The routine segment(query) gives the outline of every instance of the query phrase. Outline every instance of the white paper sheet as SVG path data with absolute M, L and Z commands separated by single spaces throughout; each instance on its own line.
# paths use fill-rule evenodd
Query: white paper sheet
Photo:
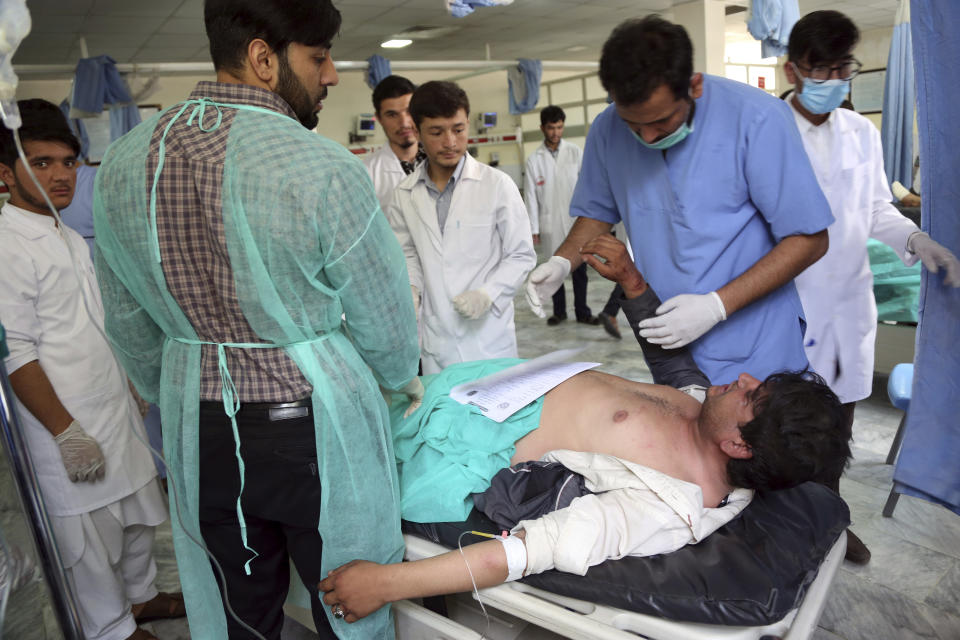
M 583 371 L 599 366 L 599 362 L 568 362 L 583 349 L 568 349 L 553 352 L 474 381 L 452 387 L 450 397 L 461 404 L 470 404 L 479 408 L 485 416 L 497 422 L 501 422 L 567 379 Z

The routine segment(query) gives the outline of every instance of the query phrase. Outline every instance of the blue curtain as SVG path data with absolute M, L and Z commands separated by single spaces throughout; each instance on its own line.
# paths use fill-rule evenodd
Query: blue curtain
M 114 141 L 132 129 L 141 122 L 138 105 L 131 103 L 120 105 L 111 105 L 110 110 L 110 141 Z
M 748 30 L 755 39 L 761 41 L 762 57 L 776 57 L 786 54 L 790 32 L 799 18 L 798 0 L 753 0 L 751 11 L 747 24 Z
M 489 6 L 511 4 L 514 0 L 446 0 L 448 10 L 454 17 L 461 18 L 474 12 L 476 8 Z
M 373 89 L 384 79 L 391 74 L 391 64 L 389 60 L 378 55 L 373 55 L 367 59 L 368 65 L 366 76 L 366 83 L 369 88 Z
M 105 105 L 110 105 L 111 142 L 120 137 L 140 122 L 139 113 L 124 80 L 116 68 L 115 60 L 106 55 L 79 60 L 76 68 L 70 100 L 70 118 L 100 117 Z M 121 111 L 114 113 L 114 107 L 124 107 Z
M 898 181 L 909 189 L 912 185 L 913 143 L 913 130 L 915 95 L 913 53 L 911 41 L 909 0 L 901 0 L 896 17 L 888 59 L 884 90 L 882 128 L 881 129 L 884 163 L 888 183 Z
M 920 308 L 912 397 L 901 450 L 894 474 L 895 485 L 899 492 L 923 498 L 942 505 L 960 514 L 960 439 L 960 348 L 960 290 L 944 286 L 942 272 L 931 275 L 925 268 L 922 273 Z M 960 95 L 956 61 L 960 59 L 960 40 L 956 36 L 956 25 L 960 23 L 960 3 L 955 0 L 912 0 L 912 39 L 918 97 L 918 122 L 921 156 L 924 169 L 922 229 L 955 253 L 960 253 L 960 216 L 955 212 L 960 198 L 960 153 L 960 132 L 953 117 Z
M 70 105 L 68 100 L 64 99 L 59 106 L 67 121 L 70 128 L 81 144 L 80 158 L 83 159 L 88 156 L 89 148 L 89 138 L 84 124 L 82 120 L 70 117 Z
M 524 59 L 519 59 L 517 66 L 508 69 L 509 109 L 510 113 L 514 115 L 525 113 L 535 108 L 539 100 L 539 92 L 542 73 L 542 64 L 540 60 Z

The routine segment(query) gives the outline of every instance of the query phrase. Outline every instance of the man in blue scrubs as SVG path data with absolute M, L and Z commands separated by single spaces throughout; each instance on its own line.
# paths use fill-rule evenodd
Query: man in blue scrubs
M 810 165 L 788 106 L 774 97 L 739 82 L 692 72 L 692 44 L 685 30 L 654 15 L 619 24 L 603 47 L 599 78 L 615 102 L 592 122 L 570 214 L 578 219 L 555 255 L 531 273 L 525 293 L 536 313 L 568 273 L 582 262 L 578 249 L 623 219 L 639 269 L 665 301 L 642 326 L 642 336 L 669 349 L 689 344 L 696 362 L 714 384 L 734 378 L 743 370 L 763 378 L 774 371 L 803 369 L 808 363 L 803 348 L 803 312 L 792 279 L 824 254 L 828 245 L 826 229 L 834 220 Z

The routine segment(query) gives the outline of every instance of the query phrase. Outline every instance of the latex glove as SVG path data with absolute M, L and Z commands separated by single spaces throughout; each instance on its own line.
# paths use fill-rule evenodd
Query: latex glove
M 651 343 L 661 345 L 666 349 L 678 348 L 684 346 L 697 339 L 727 317 L 725 309 L 719 296 L 715 291 L 708 294 L 683 294 L 672 297 L 657 308 L 655 317 L 647 319 L 639 323 L 640 335 Z
M 453 299 L 453 303 L 456 311 L 466 318 L 474 320 L 478 319 L 485 315 L 492 305 L 492 300 L 488 294 L 481 289 L 477 289 L 464 292 Z
M 540 318 L 546 317 L 544 307 L 559 288 L 572 269 L 569 260 L 560 256 L 552 256 L 548 261 L 537 266 L 529 275 L 525 288 L 525 296 L 528 304 L 533 312 Z
M 907 243 L 907 250 L 917 255 L 930 273 L 937 273 L 940 267 L 943 267 L 946 273 L 944 280 L 944 284 L 955 287 L 960 287 L 960 262 L 950 250 L 933 240 L 927 233 L 918 230 L 910 236 Z
M 415 315 L 419 320 L 421 299 L 420 290 L 416 286 L 410 285 L 414 308 L 415 312 Z
M 96 440 L 87 434 L 75 419 L 67 429 L 54 438 L 60 450 L 62 461 L 71 482 L 86 481 L 93 482 L 104 478 L 105 468 L 105 462 L 103 454 Z
M 403 415 L 404 419 L 408 417 L 421 406 L 425 390 L 423 385 L 419 377 L 415 377 L 401 390 L 411 401 L 409 406 L 405 411 Z

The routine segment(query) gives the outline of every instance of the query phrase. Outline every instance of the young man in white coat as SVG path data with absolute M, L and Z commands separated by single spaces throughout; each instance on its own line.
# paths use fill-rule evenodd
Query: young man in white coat
M 421 357 L 424 374 L 436 373 L 453 363 L 484 359 L 517 356 L 513 297 L 536 261 L 528 216 L 518 189 L 506 174 L 482 164 L 466 154 L 468 131 L 469 101 L 464 91 L 452 82 L 427 82 L 415 91 L 409 104 L 427 160 L 399 184 L 385 213 L 405 253 L 415 305 L 421 307 Z
M 373 103 L 377 120 L 383 129 L 388 141 L 382 146 L 363 160 L 373 182 L 377 198 L 384 211 L 391 199 L 395 187 L 421 163 L 425 157 L 419 145 L 417 131 L 409 112 L 409 101 L 416 87 L 409 79 L 391 74 L 378 83 L 373 93 Z
M 785 73 L 796 89 L 784 98 L 789 104 L 818 181 L 830 205 L 835 221 L 828 229 L 830 247 L 826 254 L 794 279 L 806 314 L 805 350 L 813 370 L 822 375 L 844 404 L 847 434 L 851 433 L 855 402 L 870 395 L 872 388 L 874 352 L 877 316 L 867 249 L 867 238 L 874 238 L 890 246 L 908 266 L 920 259 L 933 274 L 943 268 L 945 285 L 960 286 L 960 265 L 954 255 L 918 229 L 916 225 L 897 211 L 885 177 L 879 131 L 870 121 L 852 110 L 838 108 L 848 93 L 850 81 L 861 67 L 852 51 L 859 38 L 859 30 L 847 16 L 830 10 L 812 12 L 800 20 L 791 31 Z M 848 531 L 847 560 L 865 564 L 871 553 L 857 536 Z M 839 475 L 827 485 L 838 491 Z
M 550 105 L 540 111 L 541 129 L 544 136 L 544 143 L 534 151 L 526 161 L 524 194 L 535 244 L 543 244 L 544 251 L 550 256 L 560 246 L 570 230 L 574 220 L 569 214 L 570 203 L 577 180 L 582 160 L 582 152 L 579 147 L 562 139 L 565 121 L 565 113 L 559 106 Z M 577 322 L 595 325 L 600 323 L 592 314 L 586 301 L 587 291 L 587 272 L 585 263 L 571 272 L 574 300 L 574 309 Z M 565 287 L 562 283 L 552 297 L 554 314 L 546 321 L 549 326 L 554 326 L 567 319 Z
M 4 264 L 0 287 L 0 320 L 5 328 L 10 352 L 5 361 L 27 444 L 70 586 L 78 600 L 81 623 L 87 640 L 148 640 L 155 637 L 137 626 L 145 618 L 181 616 L 185 613 L 181 594 L 159 594 L 153 583 L 157 571 L 152 555 L 154 527 L 167 519 L 166 501 L 156 480 L 157 472 L 146 445 L 146 433 L 126 378 L 101 331 L 104 319 L 99 289 L 86 243 L 76 231 L 58 224 L 19 158 L 10 131 L 0 127 L 0 178 L 10 189 L 11 196 L 0 212 L 0 252 Z M 70 204 L 74 193 L 79 146 L 58 107 L 41 99 L 19 102 L 23 123 L 20 134 L 27 160 L 54 206 L 61 210 Z

